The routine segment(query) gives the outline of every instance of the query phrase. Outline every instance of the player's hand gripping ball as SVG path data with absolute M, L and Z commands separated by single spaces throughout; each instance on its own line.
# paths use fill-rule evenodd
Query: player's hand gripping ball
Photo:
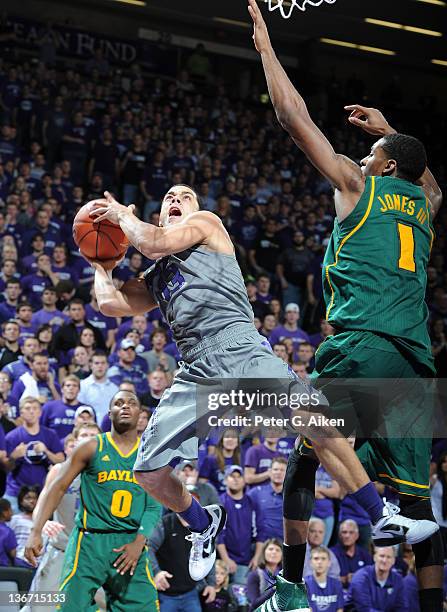
M 129 245 L 129 241 L 119 226 L 107 220 L 95 221 L 95 218 L 90 216 L 93 210 L 94 200 L 84 205 L 78 212 L 73 223 L 73 238 L 81 253 L 87 260 L 101 262 L 108 262 L 120 260 L 126 252 Z

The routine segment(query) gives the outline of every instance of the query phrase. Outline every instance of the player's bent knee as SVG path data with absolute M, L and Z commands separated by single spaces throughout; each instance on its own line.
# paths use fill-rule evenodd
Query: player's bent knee
M 286 474 L 284 482 L 283 500 L 283 514 L 285 519 L 297 521 L 307 521 L 311 518 L 315 497 L 315 474 L 318 467 L 318 463 L 312 459 L 303 456 L 295 449 L 289 456 Z

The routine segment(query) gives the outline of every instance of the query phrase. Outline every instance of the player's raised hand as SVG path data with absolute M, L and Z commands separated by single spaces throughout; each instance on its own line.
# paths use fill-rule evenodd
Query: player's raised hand
M 43 548 L 43 543 L 41 534 L 37 533 L 32 530 L 29 536 L 25 546 L 25 550 L 24 554 L 25 558 L 33 567 L 37 567 L 37 558 L 41 555 Z
M 91 201 L 91 211 L 90 216 L 94 218 L 95 222 L 99 222 L 108 219 L 110 222 L 118 225 L 119 221 L 118 217 L 119 213 L 124 212 L 133 214 L 135 210 L 135 205 L 126 206 L 121 204 L 114 198 L 110 192 L 106 191 L 104 193 L 104 198 Z
M 256 0 L 249 0 L 248 10 L 253 20 L 254 28 L 253 40 L 257 51 L 261 54 L 270 49 L 271 49 L 271 44 L 267 28 L 261 12 L 257 4 Z
M 132 577 L 133 575 L 137 564 L 145 545 L 145 539 L 138 539 L 113 550 L 113 552 L 120 552 L 122 553 L 113 564 L 119 574 L 123 575 L 129 570 Z
M 362 128 L 366 132 L 373 135 L 382 136 L 392 133 L 396 131 L 391 127 L 382 113 L 378 109 L 366 107 L 356 104 L 354 105 L 349 105 L 344 107 L 346 111 L 351 111 L 347 120 L 352 124 Z

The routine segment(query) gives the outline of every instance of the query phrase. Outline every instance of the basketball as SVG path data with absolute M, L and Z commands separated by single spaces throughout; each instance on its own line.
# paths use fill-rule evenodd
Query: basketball
M 129 241 L 119 226 L 107 220 L 96 222 L 90 215 L 92 208 L 91 201 L 82 207 L 78 212 L 73 223 L 73 237 L 76 244 L 79 247 L 81 254 L 90 259 L 101 262 L 120 259 L 126 251 L 129 245 Z

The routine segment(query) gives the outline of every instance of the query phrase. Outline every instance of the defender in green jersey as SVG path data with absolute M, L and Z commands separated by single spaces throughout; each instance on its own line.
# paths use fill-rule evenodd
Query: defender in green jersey
M 336 220 L 323 265 L 323 287 L 327 311 L 327 319 L 337 331 L 322 344 L 317 353 L 315 370 L 312 376 L 315 386 L 322 386 L 331 404 L 331 416 L 344 416 L 347 427 L 364 424 L 363 437 L 371 438 L 358 453 L 370 477 L 393 487 L 403 495 L 424 498 L 430 497 L 429 478 L 432 426 L 429 393 L 420 378 L 433 376 L 434 368 L 427 325 L 428 309 L 425 303 L 426 274 L 433 238 L 430 209 L 423 189 L 410 181 L 392 176 L 366 176 L 364 190 L 354 210 L 342 220 Z M 365 402 L 364 386 L 356 397 L 354 380 L 349 394 L 341 398 L 339 389 L 331 390 L 342 379 L 373 379 L 369 395 L 373 393 L 372 386 L 377 385 L 377 397 Z M 381 379 L 406 379 L 399 390 L 395 383 L 382 394 Z M 388 437 L 380 436 L 374 428 L 374 422 L 386 420 Z M 354 432 L 346 429 L 346 436 Z
M 433 374 L 425 329 L 426 309 L 424 305 L 425 273 L 430 244 L 430 220 L 438 211 L 442 201 L 442 193 L 427 166 L 426 152 L 422 144 L 413 137 L 395 133 L 379 111 L 357 105 L 345 108 L 351 112 L 349 122 L 380 138 L 360 166 L 345 156 L 337 153 L 310 116 L 304 100 L 287 76 L 273 50 L 267 28 L 256 0 L 248 0 L 254 27 L 254 44 L 261 57 L 271 100 L 279 122 L 314 166 L 333 186 L 337 220 L 324 268 L 329 323 L 336 325 L 336 336 L 326 339 L 316 356 L 316 385 L 324 378 L 414 378 Z M 395 445 L 396 417 L 390 404 L 377 433 L 381 437 L 378 444 L 369 440 L 362 461 L 372 479 L 380 479 L 402 491 L 401 511 L 392 525 L 379 518 L 380 500 L 361 463 L 344 451 L 343 442 L 338 448 L 338 454 L 332 452 L 327 442 L 329 430 L 322 427 L 320 438 L 312 436 L 312 445 L 305 440 L 300 450 L 290 454 L 284 487 L 284 531 L 283 570 L 286 583 L 301 587 L 307 529 L 313 506 L 317 460 L 306 454 L 311 450 L 334 478 L 348 466 L 352 477 L 347 490 L 368 513 L 373 525 L 372 538 L 381 545 L 394 536 L 406 537 L 409 527 L 397 522 L 408 517 L 424 523 L 425 535 L 413 542 L 420 590 L 420 607 L 426 612 L 442 610 L 442 542 L 426 494 L 428 482 L 429 441 L 424 423 L 420 440 L 409 437 Z M 305 602 L 298 605 L 280 581 L 276 593 L 258 610 L 305 610 Z M 401 398 L 395 397 L 401 424 L 415 415 L 406 415 Z M 333 410 L 338 407 L 331 396 L 335 385 L 322 386 Z M 383 517 L 396 509 L 386 503 Z M 420 403 L 410 407 L 420 413 L 425 407 Z M 370 436 L 374 438 L 377 432 L 369 427 Z
M 161 516 L 161 506 L 146 493 L 136 481 L 133 475 L 133 468 L 139 443 L 137 424 L 140 411 L 140 401 L 134 393 L 120 390 L 111 401 L 110 414 L 112 430 L 80 445 L 73 453 L 49 488 L 45 502 L 40 508 L 26 550 L 26 556 L 33 565 L 42 548 L 41 530 L 76 476 L 81 473 L 80 506 L 66 551 L 60 589 L 65 598 L 59 609 L 69 612 L 91 609 L 97 589 L 103 587 L 106 593 L 107 609 L 114 612 L 159 610 L 157 593 L 148 563 L 146 541 Z

